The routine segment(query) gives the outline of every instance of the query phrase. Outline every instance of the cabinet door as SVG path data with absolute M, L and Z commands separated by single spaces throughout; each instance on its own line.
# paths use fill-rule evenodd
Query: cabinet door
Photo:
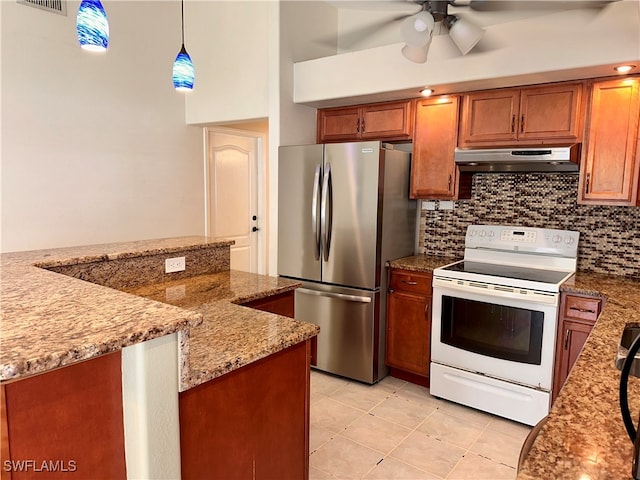
M 411 198 L 455 199 L 462 198 L 470 198 L 471 188 L 471 175 L 460 176 L 460 173 L 454 162 L 454 152 L 456 145 L 458 122 L 458 96 L 447 96 L 422 100 L 416 103 L 416 114 L 412 161 L 410 194 Z
M 351 141 L 359 139 L 361 126 L 361 110 L 357 107 L 318 110 L 317 119 L 317 123 L 318 143 L 334 142 L 341 141 Z
M 474 93 L 464 95 L 459 142 L 459 146 L 463 147 L 476 146 L 490 146 L 506 144 L 513 144 L 517 139 L 517 120 L 519 112 L 519 90 L 509 89 Z
M 387 324 L 387 340 L 386 361 L 387 365 L 427 377 L 429 373 L 431 320 L 430 315 L 431 298 L 420 296 L 399 291 L 394 291 L 388 295 Z
M 639 200 L 638 189 L 640 165 L 639 151 L 640 147 L 638 131 L 640 114 L 639 77 L 633 77 L 593 83 L 587 138 L 587 153 L 581 169 L 579 203 L 588 203 L 618 205 L 637 205 Z
M 554 371 L 553 398 L 555 400 L 588 337 L 602 309 L 602 299 L 598 298 L 571 294 L 561 294 L 560 315 L 556 346 L 556 354 Z
M 396 140 L 411 139 L 412 131 L 412 101 L 399 102 L 367 106 L 363 106 L 360 127 L 360 138 L 365 139 Z
M 582 92 L 583 88 L 581 83 L 573 83 L 551 86 L 525 89 L 521 90 L 518 126 L 518 138 L 520 142 L 530 140 L 540 140 L 546 143 L 579 141 L 581 134 L 581 118 Z

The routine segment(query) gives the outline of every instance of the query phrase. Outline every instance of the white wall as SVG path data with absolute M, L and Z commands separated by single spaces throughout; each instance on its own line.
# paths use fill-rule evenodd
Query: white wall
M 8 1 L 0 1 L 2 82 L 1 251 L 9 251 L 196 234 L 204 233 L 202 138 L 201 129 L 184 125 L 185 95 L 173 90 L 171 76 L 172 63 L 180 47 L 180 10 L 178 2 L 152 1 L 103 1 L 110 23 L 110 45 L 106 54 L 89 54 L 78 47 L 75 30 L 75 16 L 79 2 L 68 1 L 68 16 L 57 15 Z
M 268 1 L 186 1 L 185 6 L 185 44 L 192 58 L 196 72 L 196 79 L 193 92 L 188 95 L 186 101 L 186 121 L 190 124 L 218 124 L 233 121 L 266 118 L 269 112 L 268 77 Z

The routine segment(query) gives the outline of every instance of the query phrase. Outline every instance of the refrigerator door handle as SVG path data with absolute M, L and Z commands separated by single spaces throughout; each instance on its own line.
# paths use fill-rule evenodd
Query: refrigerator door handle
M 315 171 L 312 198 L 311 216 L 312 226 L 312 230 L 315 242 L 315 250 L 314 252 L 315 260 L 320 260 L 320 247 L 321 237 L 320 216 L 318 213 L 318 209 L 320 205 L 320 189 L 321 177 L 320 179 L 321 171 L 321 165 L 317 164 Z
M 323 255 L 325 261 L 329 260 L 330 247 L 332 228 L 332 203 L 332 181 L 331 166 L 327 161 L 325 168 L 322 191 L 321 212 L 321 224 Z
M 303 288 L 297 288 L 296 292 L 303 294 L 306 294 L 319 296 L 335 298 L 353 302 L 366 303 L 371 303 L 372 299 L 369 297 L 353 295 L 322 291 Z

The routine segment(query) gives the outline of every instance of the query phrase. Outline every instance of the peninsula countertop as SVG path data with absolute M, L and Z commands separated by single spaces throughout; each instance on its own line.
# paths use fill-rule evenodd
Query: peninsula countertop
M 631 477 L 631 470 L 633 446 L 626 433 L 619 409 L 619 383 L 620 373 L 615 366 L 615 361 L 619 340 L 626 323 L 640 322 L 640 281 L 625 277 L 582 272 L 578 272 L 559 287 L 561 292 L 601 297 L 605 299 L 604 307 L 546 421 L 539 433 L 518 475 L 519 480 L 563 479 L 572 480 L 624 479 Z M 391 267 L 432 273 L 433 269 L 451 263 L 457 259 L 417 255 L 395 260 L 389 263 Z M 640 380 L 632 377 L 629 383 L 629 401 L 634 421 L 640 409 Z
M 235 368 L 287 345 L 287 341 L 309 338 L 317 334 L 317 326 L 233 304 L 267 296 L 296 287 L 295 283 L 269 277 L 225 271 L 215 277 L 220 299 L 197 309 L 160 302 L 48 270 L 60 266 L 78 265 L 111 260 L 132 259 L 153 255 L 229 246 L 230 242 L 218 242 L 198 236 L 9 253 L 0 255 L 2 318 L 0 329 L 0 382 L 15 380 L 119 350 L 127 346 L 177 332 L 182 336 L 181 343 L 190 358 L 183 364 L 195 367 L 181 374 L 181 390 Z M 239 327 L 250 323 L 256 328 L 251 333 Z M 207 366 L 213 352 L 222 356 Z M 174 296 L 187 287 L 175 284 Z M 247 338 L 253 334 L 266 334 L 265 339 Z M 253 353 L 247 353 L 247 345 L 258 344 Z M 208 353 L 198 348 L 199 344 L 206 345 Z M 198 283 L 193 279 L 189 291 Z M 188 337 L 195 331 L 193 341 Z

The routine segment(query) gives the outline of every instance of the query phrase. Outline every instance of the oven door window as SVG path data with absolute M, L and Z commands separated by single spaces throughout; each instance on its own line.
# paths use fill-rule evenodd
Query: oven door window
M 492 357 L 523 363 L 541 365 L 541 360 L 544 313 L 539 311 L 471 300 L 443 295 L 442 299 L 441 342 L 468 351 Z

